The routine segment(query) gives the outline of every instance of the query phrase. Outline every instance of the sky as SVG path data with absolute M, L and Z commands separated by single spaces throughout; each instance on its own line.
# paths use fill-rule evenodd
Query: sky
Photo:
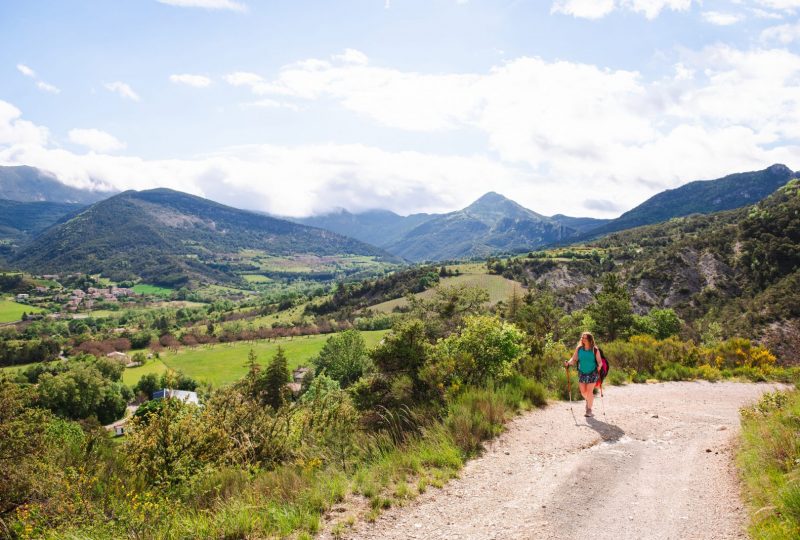
M 382 208 L 402 214 L 455 211 L 493 190 L 538 213 L 612 218 L 660 192 L 691 182 L 783 163 L 796 170 L 800 161 L 800 0 L 24 0 L 0 0 L 0 165 L 33 165 L 76 187 L 119 190 L 169 187 L 241 208 L 299 217 L 345 209 L 354 212 Z

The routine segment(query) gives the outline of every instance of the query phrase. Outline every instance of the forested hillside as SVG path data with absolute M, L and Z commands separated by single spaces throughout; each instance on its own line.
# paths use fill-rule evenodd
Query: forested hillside
M 610 233 L 644 225 L 662 222 L 672 218 L 685 216 L 697 213 L 706 214 L 737 208 L 753 204 L 767 196 L 796 176 L 792 170 L 781 164 L 775 164 L 762 171 L 735 173 L 716 180 L 698 181 L 690 182 L 678 188 L 664 191 L 656 195 L 610 222 L 587 232 L 588 236 L 593 238 Z
M 528 256 L 493 263 L 493 270 L 532 286 L 539 285 L 553 290 L 563 306 L 573 309 L 586 306 L 600 289 L 600 278 L 605 273 L 614 272 L 624 280 L 636 311 L 641 314 L 652 308 L 672 308 L 692 324 L 696 338 L 711 328 L 722 336 L 745 335 L 757 337 L 777 351 L 785 352 L 791 349 L 791 343 L 800 337 L 800 297 L 794 292 L 800 283 L 800 181 L 793 180 L 756 205 L 730 211 L 672 219 L 666 223 L 647 226 L 616 233 L 577 249 L 532 254 Z
M 22 248 L 12 262 L 22 268 L 40 272 L 76 271 L 101 274 L 116 280 L 141 278 L 150 283 L 172 286 L 186 284 L 195 280 L 224 282 L 236 280 L 236 263 L 229 258 L 244 249 L 263 250 L 272 254 L 313 253 L 317 255 L 353 254 L 392 258 L 379 249 L 333 233 L 229 207 L 201 198 L 165 189 L 140 192 L 129 191 L 96 204 L 63 223 L 53 227 Z

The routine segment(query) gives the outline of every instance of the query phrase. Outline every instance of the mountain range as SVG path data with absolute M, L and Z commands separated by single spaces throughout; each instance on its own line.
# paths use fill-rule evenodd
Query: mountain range
M 344 234 L 383 248 L 389 252 L 414 262 L 486 257 L 491 255 L 535 250 L 554 243 L 563 244 L 600 237 L 606 234 L 696 213 L 705 214 L 750 205 L 762 199 L 797 175 L 785 165 L 775 164 L 761 171 L 732 174 L 716 180 L 694 181 L 678 188 L 661 192 L 617 218 L 612 220 L 556 215 L 547 217 L 527 209 L 495 192 L 488 193 L 464 209 L 445 214 L 415 214 L 405 217 L 386 211 L 378 210 L 355 214 L 342 211 L 295 221 Z
M 290 221 L 225 206 L 209 200 L 166 189 L 119 193 L 87 207 L 85 201 L 101 195 L 60 185 L 53 178 L 30 167 L 0 167 L 0 196 L 17 196 L 23 199 L 63 199 L 59 202 L 27 202 L 0 200 L 0 253 L 11 266 L 37 272 L 83 271 L 114 276 L 117 280 L 140 278 L 152 283 L 177 285 L 191 281 L 231 281 L 249 264 L 237 254 L 246 249 L 277 255 L 306 254 L 325 255 L 342 254 L 367 255 L 387 261 L 441 261 L 530 251 L 555 243 L 565 244 L 693 213 L 705 213 L 748 205 L 760 200 L 796 176 L 787 166 L 776 164 L 762 171 L 733 174 L 717 180 L 692 182 L 682 187 L 660 193 L 614 220 L 540 215 L 496 193 L 489 192 L 466 208 L 445 214 L 414 214 L 406 217 L 380 210 L 355 214 L 344 212 Z
M 656 195 L 611 221 L 590 230 L 586 236 L 597 237 L 613 232 L 665 221 L 672 218 L 696 214 L 707 214 L 737 208 L 755 203 L 766 197 L 798 175 L 784 164 L 775 164 L 762 171 L 735 173 L 716 180 L 694 181 L 675 189 L 666 190 Z
M 38 168 L 27 166 L 0 166 L 0 199 L 11 200 L 21 202 L 44 202 L 67 203 L 87 205 L 107 198 L 118 192 L 114 191 L 96 191 L 71 187 L 61 182 L 53 175 Z
M 400 262 L 381 249 L 329 231 L 305 226 L 230 207 L 202 198 L 162 188 L 140 192 L 127 191 L 90 206 L 48 229 L 20 248 L 9 262 L 23 269 L 39 272 L 57 273 L 67 271 L 101 273 L 116 280 L 141 278 L 150 283 L 175 286 L 194 281 L 230 281 L 236 279 L 236 267 L 248 264 L 238 255 L 244 250 L 255 250 L 270 255 L 286 255 L 298 253 L 311 253 L 319 255 L 350 254 L 372 256 L 395 262 Z
M 547 217 L 527 209 L 500 194 L 489 192 L 464 209 L 444 214 L 414 214 L 404 217 L 385 210 L 375 210 L 357 214 L 341 211 L 319 216 L 293 219 L 297 222 L 323 228 L 347 235 L 383 248 L 389 252 L 411 261 L 437 261 L 470 258 L 480 258 L 499 253 L 514 253 L 538 248 L 551 243 L 578 237 L 581 233 L 606 223 L 608 220 L 562 216 Z

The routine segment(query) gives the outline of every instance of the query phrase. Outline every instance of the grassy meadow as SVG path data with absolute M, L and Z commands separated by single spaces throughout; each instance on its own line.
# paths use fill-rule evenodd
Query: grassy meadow
M 0 323 L 12 322 L 20 320 L 23 313 L 39 313 L 44 311 L 43 309 L 25 304 L 21 304 L 14 301 L 9 298 L 0 298 Z
M 507 300 L 515 289 L 522 295 L 522 286 L 518 283 L 500 276 L 477 272 L 481 265 L 471 265 L 477 273 L 462 273 L 461 275 L 445 278 L 440 281 L 441 286 L 476 286 L 487 290 L 489 294 L 489 304 L 493 305 L 500 301 Z M 401 307 L 407 305 L 407 299 L 399 298 L 371 306 L 371 310 L 381 313 L 391 313 L 395 307 Z M 421 298 L 432 298 L 435 293 L 433 288 L 414 295 Z
M 135 284 L 132 290 L 138 294 L 168 297 L 173 293 L 173 290 L 166 288 L 153 285 L 143 284 Z
M 155 373 L 159 375 L 165 372 L 168 368 L 159 358 L 154 358 L 149 360 L 141 366 L 131 368 L 127 368 L 123 371 L 122 380 L 123 383 L 129 386 L 134 386 L 140 380 L 142 376 L 147 375 L 151 373 Z
M 177 352 L 165 352 L 160 355 L 164 366 L 172 369 L 179 370 L 198 381 L 218 386 L 233 382 L 246 375 L 248 354 L 251 349 L 256 353 L 259 364 L 266 365 L 276 353 L 278 345 L 284 348 L 290 369 L 309 364 L 310 360 L 318 354 L 330 335 L 317 335 L 291 338 L 281 338 L 276 341 L 260 340 L 252 342 L 238 342 L 181 349 Z M 368 331 L 362 334 L 369 349 L 378 343 L 388 331 Z M 150 362 L 141 367 L 126 370 L 125 381 L 127 384 L 130 378 L 134 378 L 134 384 L 149 369 Z M 126 373 L 135 371 L 135 375 Z

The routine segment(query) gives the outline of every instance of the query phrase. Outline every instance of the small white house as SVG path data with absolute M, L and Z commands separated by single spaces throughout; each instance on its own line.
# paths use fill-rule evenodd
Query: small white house
M 129 356 L 124 353 L 116 351 L 107 354 L 106 356 L 122 363 L 127 364 L 130 360 Z
M 303 381 L 306 375 L 311 371 L 310 368 L 301 366 L 295 369 L 292 374 L 294 384 L 295 383 L 302 384 Z
M 192 391 L 168 389 L 163 389 L 157 391 L 152 394 L 152 399 L 165 399 L 170 398 L 177 399 L 186 403 L 192 403 L 198 406 L 199 402 L 197 393 Z
M 109 431 L 113 430 L 115 436 L 121 436 L 125 435 L 127 428 L 127 423 L 130 417 L 126 417 L 121 419 L 106 427 Z

